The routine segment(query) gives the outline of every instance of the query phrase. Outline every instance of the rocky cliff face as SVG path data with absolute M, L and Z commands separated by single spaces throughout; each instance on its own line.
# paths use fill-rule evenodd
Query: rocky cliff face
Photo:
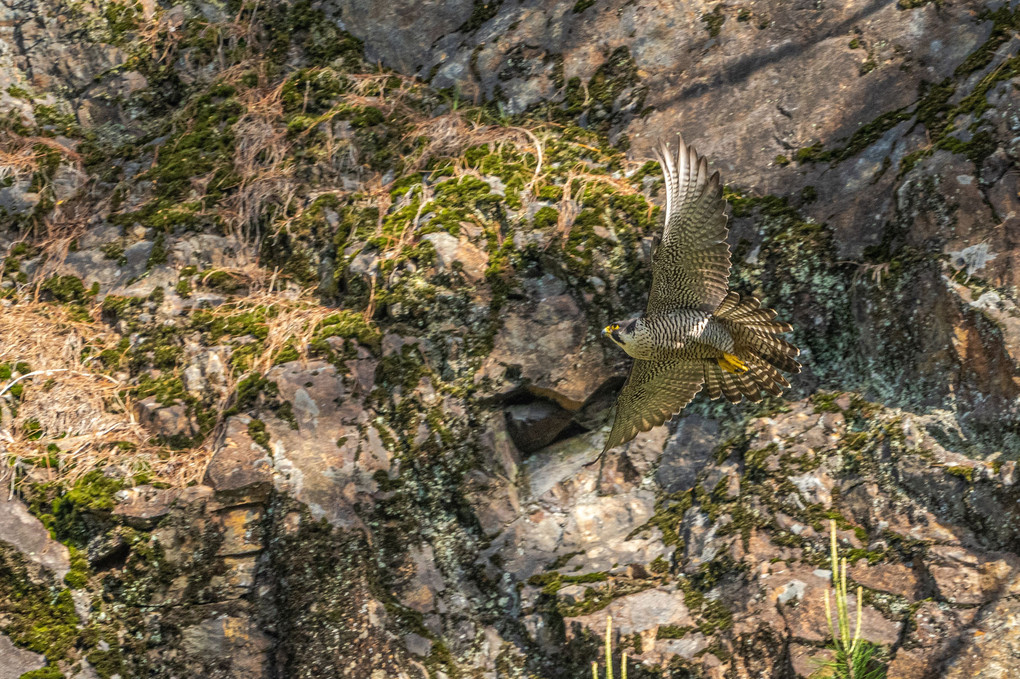
M 158 2 L 13 0 L 0 7 L 0 210 L 0 449 L 9 490 L 0 503 L 0 677 L 585 677 L 609 614 L 637 677 L 808 677 L 829 654 L 824 609 L 830 519 L 864 594 L 863 633 L 895 677 L 1007 677 L 1020 668 L 1020 540 L 1018 536 L 1020 171 L 1019 11 L 1007 2 L 681 2 Z M 643 306 L 661 182 L 647 152 L 654 138 L 682 131 L 729 181 L 734 288 L 760 297 L 793 324 L 806 367 L 785 397 L 737 407 L 698 399 L 674 425 L 649 432 L 590 468 L 628 361 L 598 339 L 600 327 Z

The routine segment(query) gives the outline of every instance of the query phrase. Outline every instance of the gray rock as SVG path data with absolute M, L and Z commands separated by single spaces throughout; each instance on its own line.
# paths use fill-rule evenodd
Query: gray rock
M 46 665 L 45 656 L 22 648 L 16 647 L 6 635 L 0 633 L 0 679 L 18 679 L 23 674 L 31 671 L 40 669 Z
M 178 436 L 190 437 L 197 433 L 197 426 L 193 419 L 188 413 L 186 407 L 180 404 L 176 405 L 164 406 L 157 401 L 155 397 L 149 397 L 137 403 L 136 407 L 140 421 L 148 427 L 154 434 L 167 437 Z
M 49 570 L 60 582 L 70 569 L 69 553 L 67 547 L 51 538 L 43 524 L 16 498 L 8 498 L 8 493 L 0 491 L 0 540 L 14 547 L 29 560 Z
M 554 402 L 543 400 L 536 400 L 529 403 L 508 406 L 506 412 L 507 430 L 516 447 L 524 453 L 533 452 L 551 443 L 572 421 L 572 413 L 562 408 Z
M 230 677 L 261 676 L 268 668 L 268 652 L 271 646 L 269 638 L 246 617 L 220 615 L 182 629 L 181 649 L 186 653 L 204 661 L 217 661 L 223 658 L 229 659 Z
M 432 641 L 415 633 L 409 633 L 404 638 L 404 644 L 409 652 L 420 657 L 424 657 L 428 655 L 433 645 Z
M 439 259 L 439 269 L 444 270 L 451 270 L 456 266 L 464 273 L 468 281 L 476 283 L 484 279 L 486 265 L 489 259 L 486 253 L 464 238 L 459 239 L 446 232 L 434 232 L 421 237 L 431 243 L 435 249 Z
M 718 422 L 695 415 L 688 415 L 681 420 L 676 432 L 664 446 L 661 462 L 656 473 L 656 481 L 668 494 L 694 487 L 698 474 L 713 456 L 716 447 L 721 443 Z
M 244 415 L 237 415 L 229 418 L 215 452 L 205 472 L 204 483 L 213 488 L 219 497 L 233 501 L 265 501 L 272 487 L 272 461 L 266 450 L 253 441 L 248 430 L 251 419 Z
M 389 470 L 393 454 L 387 447 L 379 428 L 386 425 L 371 421 L 359 395 L 352 392 L 334 366 L 323 361 L 310 361 L 304 364 L 290 363 L 272 368 L 266 376 L 278 385 L 280 398 L 292 404 L 295 420 L 287 422 L 270 413 L 262 415 L 270 436 L 276 488 L 285 489 L 310 507 L 316 516 L 324 516 L 341 526 L 360 526 L 361 522 L 351 507 L 354 501 L 372 503 L 371 496 L 377 489 L 376 472 Z
M 562 294 L 563 284 L 551 275 L 530 283 L 530 300 L 526 303 L 512 305 L 505 315 L 502 327 L 496 336 L 494 349 L 486 358 L 475 380 L 487 377 L 499 383 L 516 382 L 525 384 L 535 393 L 555 401 L 566 410 L 577 411 L 597 388 L 614 374 L 604 360 L 603 346 L 590 338 L 579 307 L 570 294 Z
M 174 502 L 180 494 L 179 489 L 156 488 L 146 484 L 119 491 L 117 495 L 117 504 L 114 509 L 114 515 L 124 520 L 127 524 L 139 529 L 151 529 L 161 519 L 169 513 Z

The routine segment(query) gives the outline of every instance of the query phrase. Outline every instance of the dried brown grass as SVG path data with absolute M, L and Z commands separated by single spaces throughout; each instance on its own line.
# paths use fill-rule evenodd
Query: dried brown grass
M 294 165 L 289 159 L 293 145 L 282 122 L 283 116 L 281 97 L 283 84 L 271 89 L 257 88 L 242 90 L 240 98 L 246 110 L 233 128 L 235 138 L 234 169 L 241 178 L 240 185 L 223 203 L 220 213 L 242 242 L 258 243 L 260 239 L 259 223 L 268 206 L 275 204 L 278 211 L 285 210 L 298 185 L 294 178 Z
M 274 365 L 281 351 L 291 345 L 297 352 L 300 360 L 308 359 L 310 341 L 322 320 L 336 313 L 336 309 L 319 305 L 309 291 L 298 292 L 274 291 L 268 286 L 251 292 L 246 296 L 206 310 L 213 317 L 229 317 L 261 309 L 272 312 L 266 319 L 267 332 L 262 351 L 253 362 L 249 371 L 264 374 Z
M 182 486 L 201 477 L 209 453 L 203 450 L 170 453 L 149 442 L 150 436 L 137 421 L 134 404 L 117 379 L 97 371 L 88 356 L 114 346 L 120 337 L 102 325 L 75 321 L 59 306 L 29 302 L 9 306 L 0 313 L 0 362 L 12 365 L 22 361 L 31 367 L 31 372 L 0 383 L 0 480 L 14 482 L 26 475 L 34 480 L 61 480 L 71 483 L 93 469 L 104 468 L 126 476 L 145 471 L 154 479 Z M 12 389 L 20 384 L 21 398 L 13 398 Z M 61 451 L 51 455 L 51 444 Z M 32 459 L 45 465 L 28 464 Z
M 543 145 L 538 132 L 525 128 L 494 125 L 486 125 L 470 120 L 461 112 L 453 111 L 444 115 L 419 121 L 406 136 L 412 139 L 424 137 L 429 141 L 416 153 L 405 160 L 408 170 L 421 170 L 431 159 L 440 158 L 458 159 L 466 149 L 483 144 L 511 144 L 520 152 L 529 152 L 536 155 L 536 168 L 528 189 L 541 177 L 543 166 Z
M 81 163 L 81 157 L 73 150 L 61 144 L 53 138 L 37 136 L 25 136 L 6 130 L 0 137 L 0 181 L 10 176 L 19 177 L 36 171 L 45 153 L 39 146 L 43 146 L 56 151 L 72 162 Z

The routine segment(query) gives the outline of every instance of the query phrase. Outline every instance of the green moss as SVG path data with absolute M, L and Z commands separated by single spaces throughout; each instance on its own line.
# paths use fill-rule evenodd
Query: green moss
M 225 337 L 249 337 L 260 341 L 266 339 L 268 332 L 268 321 L 277 315 L 279 310 L 274 306 L 258 306 L 248 310 L 227 316 L 212 313 L 202 310 L 196 311 L 193 315 L 191 321 L 192 328 L 206 334 L 209 342 L 218 342 Z
M 70 569 L 64 578 L 64 582 L 72 589 L 83 589 L 88 583 L 90 571 L 89 565 L 85 552 L 73 546 L 69 546 L 70 565 Z
M 94 470 L 86 474 L 80 479 L 65 493 L 58 495 L 50 504 L 51 512 L 49 519 L 41 517 L 56 539 L 67 544 L 80 549 L 84 548 L 93 532 L 107 522 L 115 505 L 114 494 L 125 487 L 125 482 L 121 479 L 109 477 L 99 470 Z
M 126 34 L 138 29 L 143 19 L 143 11 L 139 2 L 110 2 L 105 4 L 101 11 L 101 16 L 105 21 L 110 43 L 119 44 L 125 41 Z
M 50 132 L 70 137 L 80 136 L 81 130 L 73 113 L 64 113 L 54 106 L 37 104 L 32 108 L 36 124 Z
M 123 675 L 124 671 L 124 663 L 120 649 L 115 646 L 105 651 L 97 649 L 87 654 L 86 658 L 93 667 L 101 679 L 110 679 L 116 675 Z
M 664 625 L 657 628 L 656 639 L 682 639 L 695 628 L 693 628 L 688 626 Z
M 106 258 L 116 261 L 119 266 L 127 265 L 127 259 L 125 255 L 125 249 L 124 242 L 120 239 L 103 244 L 100 248 Z
M 556 571 L 553 571 L 533 576 L 527 582 L 533 586 L 541 587 L 543 594 L 550 595 L 554 595 L 566 584 L 587 584 L 607 581 L 609 577 L 607 572 L 596 572 L 578 575 L 563 575 Z
M 978 120 L 989 107 L 987 96 L 991 88 L 997 83 L 1020 73 L 1020 58 L 1011 58 L 982 78 L 970 93 L 955 106 L 950 106 L 949 101 L 958 88 L 949 78 L 935 85 L 922 81 L 920 88 L 920 99 L 915 110 L 918 122 L 928 129 L 932 142 L 930 146 L 908 153 L 901 159 L 897 177 L 901 177 L 914 168 L 920 160 L 930 155 L 937 149 L 944 149 L 967 156 L 977 166 L 979 173 L 984 158 L 994 151 L 995 146 L 994 137 L 986 130 L 972 130 L 971 140 L 965 142 L 952 135 L 956 128 L 951 121 L 962 115 L 971 115 Z
M 273 62 L 283 65 L 292 49 L 296 48 L 305 55 L 311 64 L 318 66 L 328 65 L 351 70 L 362 67 L 361 59 L 363 48 L 362 42 L 343 30 L 320 9 L 313 9 L 310 0 L 300 0 L 284 5 L 275 5 L 265 10 L 264 28 L 267 32 L 270 46 L 265 55 Z
M 576 575 L 565 575 L 560 578 L 562 582 L 570 584 L 577 583 L 585 583 L 604 582 L 608 580 L 608 572 L 593 572 L 591 573 Z
M 595 4 L 597 0 L 578 0 L 573 7 L 571 11 L 575 14 L 579 14 L 583 12 L 587 9 Z
M 294 122 L 297 116 L 313 121 L 314 117 L 330 111 L 337 102 L 339 97 L 351 86 L 346 77 L 331 69 L 300 69 L 286 79 L 281 88 L 281 101 L 286 120 Z
M 380 399 L 398 389 L 403 393 L 410 393 L 416 388 L 421 380 L 428 372 L 418 348 L 412 345 L 404 345 L 401 350 L 381 359 L 377 367 L 375 376 L 376 390 L 374 394 L 375 398 Z M 442 418 L 432 417 L 435 425 L 442 426 Z
M 678 529 L 683 519 L 684 514 L 692 507 L 694 499 L 690 492 L 683 492 L 664 498 L 657 503 L 655 512 L 644 528 L 653 526 L 659 528 L 663 536 L 663 543 L 668 546 L 679 545 L 683 542 L 678 534 Z
M 156 236 L 153 245 L 146 263 L 146 269 L 148 270 L 154 267 L 166 263 L 168 256 L 168 252 L 165 243 L 165 234 L 161 230 Z
M 700 18 L 705 25 L 705 29 L 711 38 L 717 37 L 721 32 L 722 27 L 726 19 L 726 15 L 723 12 L 724 8 L 724 4 L 719 4 L 714 8 L 712 12 L 702 14 Z
M 584 554 L 584 551 L 575 551 L 573 552 L 569 552 L 558 557 L 548 566 L 548 571 L 556 571 L 561 568 L 562 568 L 574 557 Z
M 799 148 L 793 154 L 794 160 L 801 164 L 812 162 L 822 162 L 829 159 L 829 155 L 825 152 L 824 147 L 821 143 L 817 143 L 810 146 Z
M 647 589 L 652 586 L 650 582 L 636 581 L 610 581 L 606 587 L 593 587 L 586 589 L 581 600 L 570 605 L 563 602 L 558 602 L 556 608 L 558 613 L 564 617 L 573 617 L 590 614 L 603 609 L 610 605 L 615 599 Z
M 865 549 L 854 548 L 845 550 L 844 555 L 849 563 L 854 564 L 863 559 L 870 564 L 875 564 L 887 559 L 887 554 L 882 551 L 870 551 Z
M 126 317 L 131 312 L 140 310 L 145 301 L 141 298 L 133 297 L 125 297 L 114 295 L 107 295 L 104 299 L 101 307 L 102 313 L 112 321 Z
M 643 88 L 635 87 L 638 83 L 637 66 L 628 47 L 622 46 L 615 49 L 604 64 L 599 67 L 588 83 L 587 88 L 589 125 L 604 132 L 608 131 L 610 125 L 622 119 L 614 112 L 618 98 L 634 87 L 631 95 L 634 101 L 629 102 L 631 110 L 642 110 L 645 94 Z M 583 101 L 584 94 L 578 91 L 572 99 L 568 90 L 568 112 L 572 108 L 583 110 L 583 103 L 576 101 L 579 95 Z
M 278 352 L 273 359 L 273 365 L 279 365 L 297 360 L 300 358 L 300 354 L 297 349 L 292 340 L 289 340 Z
M 985 9 L 977 16 L 981 21 L 993 21 L 992 29 L 986 41 L 967 57 L 954 71 L 954 76 L 961 77 L 968 75 L 987 66 L 994 58 L 998 50 L 1006 41 L 1011 40 L 1015 31 L 1020 29 L 1020 9 L 1011 12 L 1009 4 L 1005 4 L 994 10 Z
M 249 435 L 253 442 L 254 442 L 268 452 L 271 452 L 271 448 L 269 447 L 270 437 L 265 424 L 262 420 L 252 418 L 248 424 L 247 429 Z
M 835 393 L 815 392 L 809 399 L 813 406 L 816 413 L 834 412 L 840 412 L 843 410 L 836 404 L 836 400 L 843 394 L 839 393 Z
M 295 417 L 292 404 L 288 401 L 281 401 L 274 411 L 277 417 L 286 422 L 292 430 L 298 430 L 299 426 Z
M 652 573 L 659 574 L 665 573 L 669 571 L 669 564 L 665 558 L 660 555 L 649 563 L 649 569 Z
M 190 193 L 192 178 L 211 175 L 202 201 L 207 206 L 216 203 L 223 192 L 236 184 L 237 178 L 233 170 L 234 137 L 232 128 L 244 111 L 243 107 L 234 97 L 236 91 L 231 85 L 215 84 L 194 100 L 182 114 L 170 141 L 160 147 L 156 166 L 146 174 L 155 181 L 155 193 L 159 200 L 158 207 L 167 208 Z
M 380 331 L 365 321 L 361 314 L 347 310 L 343 310 L 335 314 L 331 315 L 322 320 L 317 328 L 310 345 L 319 346 L 327 339 L 331 337 L 337 337 L 353 339 L 364 346 L 378 352 L 381 346 L 382 335 Z
M 48 279 L 42 284 L 41 289 L 50 299 L 69 304 L 78 304 L 82 305 L 91 303 L 96 293 L 86 288 L 80 278 L 70 275 L 57 275 Z
M 255 407 L 259 397 L 265 395 L 266 398 L 276 398 L 279 393 L 276 383 L 268 380 L 257 374 L 253 374 L 244 378 L 237 384 L 234 397 L 234 404 L 222 414 L 226 417 L 251 410 Z
M 65 675 L 56 667 L 52 666 L 49 666 L 34 670 L 21 674 L 18 679 L 65 679 Z
M 548 206 L 542 206 L 535 214 L 533 220 L 533 226 L 537 229 L 543 229 L 548 228 L 557 224 L 559 217 L 559 213 L 555 208 Z
M 382 111 L 374 107 L 359 107 L 350 119 L 350 123 L 353 129 L 367 128 L 382 124 L 386 118 Z
M 844 146 L 828 150 L 820 143 L 798 149 L 794 154 L 794 158 L 798 163 L 817 162 L 825 162 L 836 163 L 841 162 L 857 154 L 878 140 L 883 135 L 898 124 L 911 118 L 914 114 L 907 106 L 883 114 L 871 121 L 861 126 L 853 133 Z
M 10 84 L 7 89 L 7 93 L 13 97 L 26 100 L 31 101 L 32 97 L 31 93 L 27 90 L 15 84 Z
M 29 575 L 23 557 L 12 549 L 0 542 L 0 608 L 5 612 L 0 628 L 17 645 L 34 652 L 43 654 L 51 664 L 65 658 L 70 649 L 77 643 L 79 635 L 78 629 L 79 621 L 70 591 L 33 583 Z
M 947 112 L 947 105 L 956 90 L 956 85 L 948 78 L 937 84 L 932 84 L 922 80 L 919 86 L 919 101 L 914 111 L 918 121 L 931 131 L 939 130 L 945 123 Z
M 973 483 L 974 479 L 974 468 L 966 466 L 946 466 L 945 470 L 947 474 L 963 479 L 969 483 Z

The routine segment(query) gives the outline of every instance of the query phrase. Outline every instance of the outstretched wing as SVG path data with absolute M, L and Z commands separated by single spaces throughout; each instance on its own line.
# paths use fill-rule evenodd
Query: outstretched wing
M 662 142 L 656 152 L 666 182 L 666 199 L 663 235 L 652 261 L 653 279 L 646 314 L 671 312 L 681 308 L 692 308 L 708 312 L 713 312 L 727 294 L 730 261 L 724 200 L 718 172 L 708 176 L 708 162 L 678 136 L 676 152 L 672 151 L 667 143 Z
M 604 448 L 603 453 L 634 438 L 638 433 L 662 424 L 685 407 L 701 389 L 704 378 L 704 369 L 701 360 L 675 361 L 649 361 L 637 359 L 634 363 L 629 377 L 617 400 L 617 409 L 613 426 Z

